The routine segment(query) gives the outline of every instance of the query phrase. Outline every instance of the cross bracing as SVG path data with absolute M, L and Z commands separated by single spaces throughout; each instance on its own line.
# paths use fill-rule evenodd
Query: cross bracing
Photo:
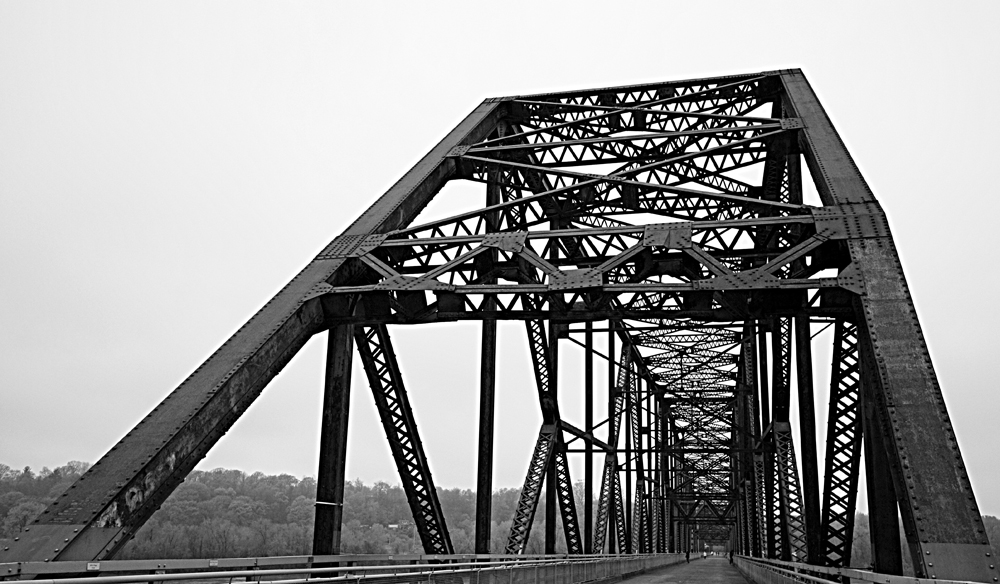
M 544 526 L 547 551 L 554 551 L 557 518 L 569 553 L 636 553 L 687 550 L 696 542 L 728 544 L 744 554 L 833 565 L 847 564 L 861 457 L 865 457 L 873 537 L 888 541 L 898 535 L 897 508 L 918 575 L 965 579 L 993 578 L 980 517 L 893 243 L 885 213 L 860 174 L 801 70 L 787 70 L 726 77 L 485 100 L 301 272 L 41 517 L 8 553 L 24 559 L 101 559 L 115 554 L 312 335 L 330 331 L 315 543 L 317 554 L 338 551 L 351 363 L 356 344 L 426 553 L 451 553 L 451 542 L 430 471 L 434 453 L 424 452 L 391 337 L 390 328 L 448 321 L 483 320 L 478 523 L 489 526 L 497 320 L 524 321 L 543 425 L 519 430 L 537 435 L 505 551 L 520 554 L 533 527 Z M 587 419 L 577 425 L 560 415 L 559 352 L 571 343 L 585 348 Z M 444 216 L 421 213 L 447 183 L 461 181 L 480 193 L 464 212 Z M 817 450 L 813 371 L 830 366 L 833 372 L 825 448 Z M 812 344 L 819 325 L 833 325 L 833 364 L 814 363 Z M 578 510 L 568 460 L 578 455 L 587 459 L 586 500 Z M 609 403 L 593 404 L 594 360 L 607 362 Z M 900 553 L 876 554 L 877 570 L 891 572 L 902 568 Z M 477 552 L 489 551 L 489 529 L 477 529 Z M 594 350 L 594 336 L 606 336 L 605 353 Z M 543 496 L 547 517 L 534 517 Z M 806 181 L 819 198 L 804 199 Z

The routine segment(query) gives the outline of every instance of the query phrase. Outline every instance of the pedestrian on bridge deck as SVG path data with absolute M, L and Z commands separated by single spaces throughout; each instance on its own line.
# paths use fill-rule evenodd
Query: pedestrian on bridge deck
M 691 562 L 690 561 L 690 549 L 688 549 L 685 553 L 685 558 L 687 563 Z

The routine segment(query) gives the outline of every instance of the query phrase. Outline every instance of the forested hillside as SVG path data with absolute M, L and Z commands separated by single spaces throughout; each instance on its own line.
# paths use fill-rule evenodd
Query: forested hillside
M 301 479 L 288 475 L 247 474 L 237 470 L 216 469 L 212 471 L 194 471 L 176 490 L 123 550 L 118 559 L 252 556 L 307 554 L 311 552 L 316 483 L 311 477 Z M 369 485 L 354 480 L 345 486 L 342 552 L 347 553 L 423 553 L 402 487 L 380 483 Z M 88 468 L 88 464 L 73 462 L 53 470 L 45 468 L 35 474 L 29 467 L 20 472 L 0 463 L 0 540 L 13 537 Z M 468 490 L 439 488 L 439 495 L 456 553 L 473 553 L 475 527 L 475 492 Z M 517 501 L 518 489 L 500 489 L 493 494 L 494 516 L 506 520 L 493 523 L 493 549 L 502 550 Z M 535 533 L 529 542 L 528 553 L 543 553 L 541 534 Z M 539 517 L 544 515 L 544 502 L 538 510 Z M 560 536 L 559 547 L 564 548 Z
M 295 555 L 311 553 L 315 481 L 308 477 L 301 479 L 288 475 L 247 474 L 237 470 L 194 471 L 119 555 L 118 559 Z M 384 483 L 369 485 L 354 480 L 345 486 L 343 553 L 421 553 L 420 545 L 402 488 Z M 45 468 L 36 473 L 29 468 L 18 471 L 0 463 L 0 542 L 13 537 L 88 468 L 88 464 L 73 462 L 53 470 Z M 472 553 L 475 527 L 475 493 L 471 490 L 439 489 L 439 495 L 456 552 Z M 493 514 L 504 521 L 494 521 L 492 528 L 492 550 L 502 551 L 518 496 L 517 489 L 500 489 L 493 494 Z M 857 515 L 852 565 L 866 568 L 871 561 L 867 516 Z M 985 515 L 984 524 L 996 553 L 1000 552 L 1000 519 Z M 534 529 L 527 553 L 543 553 L 540 530 Z M 578 506 L 582 501 L 582 488 L 577 484 Z M 544 517 L 544 501 L 535 517 Z M 560 535 L 559 550 L 565 549 Z

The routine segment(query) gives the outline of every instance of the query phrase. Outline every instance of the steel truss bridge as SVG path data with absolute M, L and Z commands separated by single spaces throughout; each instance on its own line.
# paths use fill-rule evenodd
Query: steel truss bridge
M 801 70 L 786 70 L 715 78 L 485 100 L 24 531 L 0 561 L 108 560 L 127 542 L 312 335 L 329 334 L 318 482 L 314 553 L 339 553 L 352 357 L 358 351 L 426 554 L 454 552 L 390 335 L 392 327 L 461 320 L 482 320 L 476 553 L 489 553 L 498 319 L 523 321 L 532 359 L 542 421 L 504 551 L 522 555 L 542 496 L 546 553 L 554 553 L 559 524 L 569 554 L 637 554 L 678 552 L 698 541 L 731 546 L 741 555 L 833 567 L 849 566 L 861 462 L 863 457 L 876 572 L 902 573 L 899 517 L 918 577 L 996 582 L 989 544 L 882 207 L 862 177 Z M 560 348 L 571 342 L 585 348 L 585 419 L 577 426 L 561 417 L 557 377 Z M 825 446 L 818 452 L 814 384 L 814 338 L 822 326 L 832 327 L 832 364 Z M 482 185 L 473 211 L 425 220 L 420 212 L 450 180 Z M 585 457 L 587 501 L 576 508 L 568 456 Z M 594 404 L 594 383 L 608 383 L 609 403 Z M 594 379 L 594 359 L 608 361 L 608 380 Z M 806 205 L 802 181 L 811 181 L 819 200 Z

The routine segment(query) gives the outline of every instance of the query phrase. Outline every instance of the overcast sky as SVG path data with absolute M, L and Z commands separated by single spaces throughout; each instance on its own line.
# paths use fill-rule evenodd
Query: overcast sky
M 1000 330 L 995 268 L 989 260 L 999 205 L 995 183 L 1000 59 L 995 33 L 999 3 L 837 3 L 822 11 L 817 3 L 717 2 L 436 3 L 326 2 L 2 2 L 0 13 L 0 462 L 16 467 L 55 467 L 73 459 L 94 462 L 478 103 L 486 97 L 691 78 L 793 67 L 803 68 L 887 213 L 983 513 L 1000 514 L 996 332 Z M 392 329 L 437 485 L 470 488 L 475 486 L 479 324 Z M 297 356 L 200 466 L 315 475 L 325 336 L 319 335 Z M 496 486 L 520 486 L 540 419 L 521 324 L 501 324 Z M 348 474 L 352 478 L 399 482 L 359 365 L 355 367 Z M 563 351 L 567 372 L 580 363 L 579 350 Z M 578 391 L 567 376 L 562 393 Z

